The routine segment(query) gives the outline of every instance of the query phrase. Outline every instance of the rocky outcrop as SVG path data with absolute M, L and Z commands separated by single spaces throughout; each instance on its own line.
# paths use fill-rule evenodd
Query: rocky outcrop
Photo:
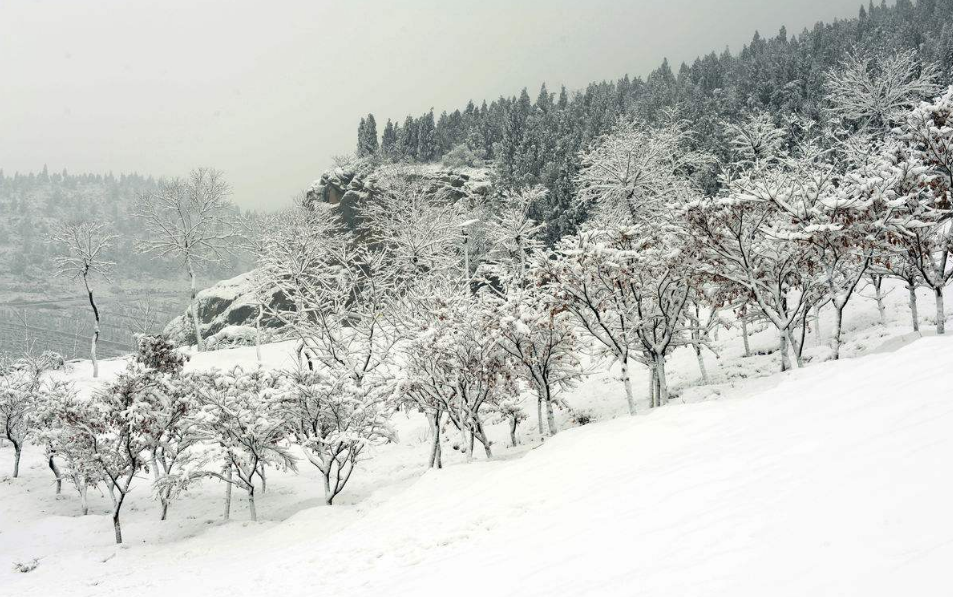
M 227 280 L 221 281 L 197 294 L 203 338 L 209 339 L 220 337 L 231 344 L 240 343 L 241 339 L 249 337 L 247 333 L 241 334 L 234 328 L 254 328 L 259 311 L 259 304 L 253 282 L 254 272 L 249 272 Z M 194 343 L 194 329 L 188 312 L 172 320 L 164 330 L 164 334 L 173 342 L 180 345 Z M 286 306 L 284 295 L 275 290 L 268 295 L 267 300 L 272 307 Z M 280 322 L 266 315 L 262 318 L 261 325 L 263 329 L 273 331 L 281 327 Z M 213 340 L 209 345 L 214 345 L 217 340 Z
M 435 196 L 441 196 L 453 201 L 470 198 L 477 199 L 491 195 L 493 187 L 489 170 L 482 168 L 450 168 L 436 164 L 410 165 L 380 165 L 371 160 L 359 160 L 345 166 L 338 166 L 326 172 L 310 186 L 306 193 L 305 204 L 326 203 L 340 206 L 342 218 L 348 226 L 355 227 L 357 223 L 356 212 L 361 202 L 371 200 L 378 189 L 381 177 L 394 175 L 422 181 Z
M 434 195 L 456 200 L 479 201 L 491 195 L 493 188 L 488 170 L 479 168 L 450 168 L 435 164 L 419 165 L 385 165 L 365 159 L 331 169 L 323 174 L 306 192 L 305 205 L 328 203 L 340 206 L 342 218 L 348 227 L 358 228 L 357 213 L 361 202 L 372 200 L 382 177 L 394 174 L 423 181 Z M 258 303 L 253 284 L 254 271 L 223 281 L 197 294 L 203 336 L 210 348 L 254 342 L 255 321 L 258 316 Z M 169 323 L 164 332 L 175 344 L 191 344 L 196 341 L 190 315 L 186 312 Z M 281 293 L 275 290 L 267 297 L 273 307 L 292 307 Z M 281 323 L 265 315 L 261 323 L 270 336 L 280 331 Z

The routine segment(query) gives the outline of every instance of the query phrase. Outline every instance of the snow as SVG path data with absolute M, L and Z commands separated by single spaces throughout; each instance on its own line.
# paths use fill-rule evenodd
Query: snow
M 945 594 L 953 551 L 953 483 L 948 470 L 953 457 L 953 407 L 948 400 L 953 338 L 912 336 L 908 332 L 905 290 L 888 293 L 888 325 L 879 325 L 873 302 L 857 297 L 848 309 L 842 356 L 857 357 L 828 362 L 829 348 L 809 336 L 808 368 L 776 375 L 777 354 L 742 357 L 739 337 L 722 331 L 718 361 L 706 355 L 715 385 L 701 386 L 691 349 L 678 349 L 669 363 L 675 404 L 627 418 L 621 383 L 610 374 L 594 375 L 565 397 L 575 409 L 593 414 L 597 423 L 568 429 L 569 413 L 560 412 L 560 434 L 542 444 L 535 441 L 534 421 L 522 425 L 523 446 L 503 450 L 504 425 L 489 430 L 499 456 L 465 465 L 458 451 L 445 449 L 446 469 L 426 470 L 427 422 L 417 414 L 395 416 L 400 443 L 375 449 L 333 508 L 324 506 L 317 470 L 303 462 L 298 475 L 269 472 L 267 491 L 256 500 L 262 522 L 249 524 L 242 492 L 235 492 L 231 522 L 221 522 L 224 487 L 207 481 L 170 506 L 170 520 L 161 523 L 146 479 L 137 480 L 124 516 L 125 546 L 113 546 L 108 498 L 91 491 L 92 515 L 78 516 L 78 499 L 67 484 L 57 499 L 40 448 L 27 446 L 20 479 L 8 478 L 13 456 L 9 445 L 0 451 L 0 595 L 481 595 L 672 595 L 687 596 L 840 595 L 877 596 Z M 258 365 L 254 346 L 192 355 L 188 369 Z M 263 346 L 264 367 L 281 368 L 293 365 L 293 341 Z M 66 374 L 86 392 L 96 386 L 89 363 L 74 363 Z M 770 329 L 752 337 L 752 350 L 765 352 L 777 345 Z M 101 361 L 102 377 L 108 379 L 124 367 L 123 360 Z M 32 573 L 13 572 L 14 562 L 40 561 Z M 933 312 L 928 292 L 921 295 L 921 312 Z M 641 398 L 648 380 L 640 376 L 632 381 Z

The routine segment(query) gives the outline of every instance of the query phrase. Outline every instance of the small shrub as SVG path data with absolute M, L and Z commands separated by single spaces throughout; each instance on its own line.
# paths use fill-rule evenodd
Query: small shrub
M 36 569 L 38 566 L 39 561 L 37 557 L 31 560 L 26 562 L 18 562 L 14 563 L 13 570 L 20 573 L 28 573 Z
M 138 339 L 137 353 L 135 357 L 136 361 L 151 369 L 166 373 L 180 373 L 189 357 L 178 352 L 170 341 L 160 335 L 140 335 Z
M 65 365 L 65 359 L 62 354 L 54 351 L 46 351 L 40 356 L 46 370 L 61 370 Z
M 578 411 L 574 413 L 573 412 L 572 421 L 576 426 L 584 426 L 594 421 L 593 417 L 590 412 L 586 411 Z

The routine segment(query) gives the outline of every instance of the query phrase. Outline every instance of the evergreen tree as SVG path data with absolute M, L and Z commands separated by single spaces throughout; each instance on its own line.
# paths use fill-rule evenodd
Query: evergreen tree
M 429 112 L 420 118 L 417 143 L 417 159 L 423 162 L 432 162 L 440 157 L 434 116 L 432 108 Z
M 381 150 L 384 156 L 391 158 L 394 157 L 397 147 L 397 130 L 390 119 L 388 119 L 383 132 L 381 142 Z
M 372 155 L 376 153 L 378 149 L 378 137 L 375 117 L 369 113 L 366 119 L 362 118 L 359 127 L 359 134 L 358 149 L 357 153 L 358 157 L 364 157 Z

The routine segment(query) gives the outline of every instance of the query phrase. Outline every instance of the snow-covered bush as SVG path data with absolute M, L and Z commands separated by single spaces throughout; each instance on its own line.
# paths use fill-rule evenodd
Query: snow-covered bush
M 175 347 L 165 336 L 144 334 L 137 337 L 137 351 L 134 360 L 144 366 L 160 372 L 173 374 L 180 373 L 189 359 L 188 355 L 181 353 Z
M 254 346 L 258 340 L 258 331 L 253 327 L 241 325 L 229 325 L 206 339 L 207 344 L 210 349 L 221 349 L 239 346 Z

